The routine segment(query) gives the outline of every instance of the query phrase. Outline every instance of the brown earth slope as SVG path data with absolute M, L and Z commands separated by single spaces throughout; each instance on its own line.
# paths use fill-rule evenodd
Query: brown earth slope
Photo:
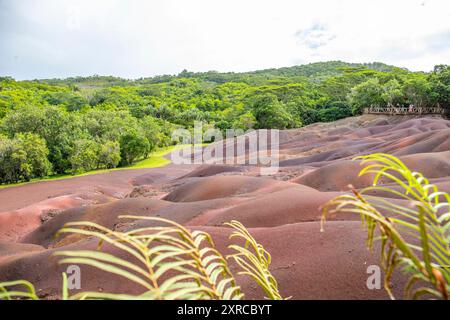
M 375 116 L 366 115 L 326 124 L 315 124 L 304 128 L 284 131 L 280 134 L 280 170 L 274 176 L 262 177 L 256 167 L 217 165 L 172 165 L 156 169 L 127 170 L 56 181 L 29 184 L 0 190 L 0 280 L 26 279 L 35 283 L 41 296 L 49 298 L 57 297 L 60 291 L 61 273 L 64 269 L 51 254 L 57 250 L 95 248 L 96 241 L 76 236 L 54 237 L 55 233 L 68 221 L 90 220 L 111 228 L 131 228 L 146 223 L 121 221 L 117 216 L 124 214 L 164 217 L 178 222 L 192 229 L 209 231 L 220 250 L 226 254 L 230 230 L 222 224 L 233 219 L 241 221 L 272 255 L 272 271 L 278 280 L 281 293 L 294 299 L 387 299 L 384 290 L 369 290 L 366 285 L 368 265 L 379 263 L 377 249 L 371 254 L 365 247 L 365 234 L 356 215 L 340 215 L 332 218 L 324 233 L 319 232 L 320 207 L 330 199 L 348 190 L 350 185 L 360 189 L 371 184 L 370 177 L 358 178 L 359 163 L 350 160 L 355 156 L 378 152 L 387 152 L 398 156 L 410 167 L 425 174 L 444 191 L 450 191 L 450 121 L 429 117 L 418 118 Z M 82 266 L 82 291 L 97 290 L 138 293 L 139 289 L 119 278 Z M 238 281 L 249 298 L 263 298 L 263 293 L 247 278 L 239 276 Z M 393 291 L 400 297 L 404 280 L 401 275 L 395 274 Z M 378 193 L 381 198 L 393 195 Z

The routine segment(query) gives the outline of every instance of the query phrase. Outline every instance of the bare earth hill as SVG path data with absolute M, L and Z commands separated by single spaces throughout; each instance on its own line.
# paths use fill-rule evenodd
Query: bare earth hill
M 55 298 L 60 294 L 61 274 L 65 269 L 52 255 L 55 250 L 96 248 L 96 241 L 75 236 L 54 237 L 55 233 L 68 221 L 90 220 L 111 228 L 130 229 L 144 222 L 126 223 L 118 219 L 118 215 L 127 214 L 162 217 L 174 220 L 192 229 L 199 229 L 209 231 L 219 249 L 225 253 L 230 231 L 222 223 L 234 219 L 241 221 L 272 255 L 272 270 L 279 283 L 282 295 L 298 299 L 387 299 L 384 290 L 369 290 L 366 285 L 368 265 L 378 264 L 378 251 L 369 252 L 365 247 L 365 233 L 361 228 L 358 216 L 338 215 L 327 224 L 325 232 L 320 232 L 320 206 L 332 198 L 348 190 L 350 184 L 358 189 L 371 184 L 370 177 L 358 178 L 359 163 L 350 160 L 357 155 L 381 152 L 397 155 L 411 168 L 424 174 L 443 191 L 450 192 L 450 121 L 431 117 L 395 117 L 366 115 L 325 124 L 316 124 L 299 129 L 283 131 L 280 136 L 280 171 L 272 177 L 259 177 L 257 168 L 220 165 L 170 165 L 163 168 L 126 170 L 56 181 L 34 183 L 0 190 L 0 281 L 25 279 L 34 283 L 42 297 Z M 101 290 L 112 292 L 138 292 L 136 288 L 120 278 L 82 266 L 82 291 Z M 248 279 L 242 277 L 237 279 L 249 298 L 263 298 L 263 293 Z M 404 280 L 398 273 L 394 278 L 394 293 L 401 297 Z M 376 194 L 382 198 L 389 195 Z

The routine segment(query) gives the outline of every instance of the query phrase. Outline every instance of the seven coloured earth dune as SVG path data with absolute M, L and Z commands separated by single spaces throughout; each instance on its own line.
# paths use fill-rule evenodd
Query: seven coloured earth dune
M 360 163 L 351 160 L 354 156 L 380 152 L 396 155 L 412 169 L 421 172 L 443 191 L 450 192 L 450 121 L 435 117 L 394 117 L 366 115 L 325 124 L 316 124 L 299 129 L 282 131 L 280 135 L 280 171 L 272 176 L 260 176 L 257 167 L 230 165 L 169 165 L 163 168 L 126 170 L 56 181 L 47 181 L 0 189 L 0 281 L 26 279 L 35 284 L 41 297 L 51 299 L 60 297 L 61 273 L 65 270 L 52 255 L 55 251 L 71 249 L 96 249 L 96 240 L 72 235 L 55 238 L 55 234 L 66 222 L 89 220 L 113 229 L 127 230 L 143 223 L 121 221 L 118 216 L 124 214 L 162 217 L 176 221 L 193 230 L 205 230 L 211 234 L 219 250 L 226 254 L 230 230 L 222 224 L 233 219 L 241 221 L 255 237 L 273 255 L 271 269 L 278 281 L 281 295 L 295 299 L 388 299 L 384 290 L 369 290 L 366 285 L 367 267 L 379 262 L 377 247 L 370 253 L 365 246 L 365 233 L 357 216 L 349 214 L 335 215 L 325 226 L 325 232 L 320 232 L 320 207 L 335 196 L 348 192 L 350 186 L 361 188 L 371 185 L 371 177 L 358 177 Z M 139 288 L 121 278 L 87 267 L 82 267 L 82 291 L 101 290 L 107 292 L 139 293 Z M 249 299 L 263 299 L 263 292 L 249 279 L 239 275 L 238 281 Z M 400 297 L 405 281 L 401 274 L 393 274 L 393 292 Z M 380 192 L 375 196 L 388 198 L 401 204 L 402 200 Z M 113 248 L 105 247 L 109 251 L 115 252 Z

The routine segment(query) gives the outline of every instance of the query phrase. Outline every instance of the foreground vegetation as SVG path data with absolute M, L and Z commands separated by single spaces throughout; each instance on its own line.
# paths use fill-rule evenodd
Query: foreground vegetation
M 448 299 L 450 295 L 450 196 L 444 192 L 440 192 L 436 186 L 431 184 L 423 175 L 417 172 L 412 172 L 396 157 L 384 154 L 374 154 L 368 156 L 358 157 L 366 167 L 361 171 L 359 175 L 374 174 L 374 185 L 359 191 L 353 190 L 354 195 L 342 195 L 330 201 L 324 208 L 323 222 L 328 214 L 343 212 L 349 212 L 361 215 L 362 221 L 368 231 L 367 242 L 368 247 L 372 248 L 377 231 L 381 240 L 381 265 L 385 274 L 385 289 L 393 299 L 391 288 L 391 277 L 396 269 L 402 269 L 410 278 L 405 288 L 404 299 L 417 299 L 422 297 Z M 401 206 L 387 200 L 365 194 L 373 191 L 387 192 L 393 196 L 408 201 L 408 206 Z M 394 183 L 400 190 L 384 186 L 380 183 Z
M 275 128 L 280 129 L 298 127 L 320 121 L 331 121 L 361 113 L 363 107 L 385 105 L 441 106 L 448 109 L 450 102 L 450 70 L 448 66 L 437 66 L 432 73 L 415 73 L 380 63 L 362 64 L 351 64 L 337 61 L 285 68 L 264 70 L 246 73 L 220 73 L 216 72 L 196 73 L 184 71 L 176 76 L 163 76 L 134 80 L 98 76 L 34 81 L 16 81 L 10 78 L 0 78 L 0 183 L 11 183 L 43 177 L 53 174 L 81 173 L 94 170 L 128 166 L 147 157 L 156 148 L 166 147 L 177 142 L 171 140 L 171 133 L 178 127 L 191 128 L 195 119 L 223 130 L 230 128 L 242 129 Z
M 99 238 L 99 248 L 105 243 L 113 246 L 132 259 L 125 259 L 102 251 L 59 251 L 54 254 L 65 258 L 59 260 L 61 264 L 87 265 L 118 276 L 130 281 L 142 289 L 143 293 L 138 295 L 98 292 L 84 292 L 69 296 L 66 277 L 63 273 L 62 298 L 67 299 L 159 300 L 172 300 L 176 299 L 191 300 L 217 299 L 222 300 L 242 300 L 244 296 L 228 266 L 228 259 L 234 260 L 241 270 L 238 274 L 249 276 L 262 288 L 268 299 L 277 300 L 282 299 L 275 279 L 269 271 L 270 255 L 237 220 L 226 224 L 234 230 L 230 237 L 246 242 L 243 246 L 232 244 L 228 248 L 235 252 L 226 258 L 217 250 L 211 237 L 208 233 L 200 231 L 190 231 L 175 222 L 159 218 L 131 216 L 122 216 L 121 219 L 142 219 L 157 225 L 153 227 L 146 227 L 126 232 L 113 231 L 92 222 L 80 222 L 68 223 L 60 232 Z M 0 299 L 10 299 L 25 298 L 35 300 L 39 299 L 33 285 L 25 280 L 0 283 Z

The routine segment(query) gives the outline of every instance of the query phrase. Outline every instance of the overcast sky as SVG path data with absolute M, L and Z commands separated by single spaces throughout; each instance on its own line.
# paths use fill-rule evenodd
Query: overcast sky
M 97 74 L 136 78 L 162 74 L 176 74 L 185 69 L 192 71 L 245 71 L 302 64 L 319 61 L 340 60 L 351 62 L 366 62 L 379 61 L 415 70 L 430 71 L 435 64 L 450 64 L 450 0 L 272 0 L 50 0 L 0 0 L 0 75 L 8 75 L 18 79 L 27 79 L 93 75 Z

